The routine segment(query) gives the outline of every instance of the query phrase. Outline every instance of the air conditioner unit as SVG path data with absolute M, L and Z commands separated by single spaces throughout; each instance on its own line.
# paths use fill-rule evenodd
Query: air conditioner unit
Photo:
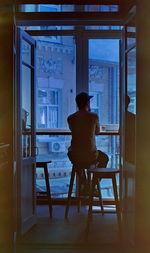
M 64 152 L 65 150 L 65 142 L 61 142 L 57 141 L 58 142 L 49 142 L 49 152 Z

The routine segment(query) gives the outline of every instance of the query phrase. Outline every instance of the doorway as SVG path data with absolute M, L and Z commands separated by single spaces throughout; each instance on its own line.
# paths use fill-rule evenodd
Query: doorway
M 100 118 L 102 135 L 97 137 L 97 146 L 109 155 L 109 166 L 119 168 L 119 135 L 117 134 L 119 127 L 119 70 L 119 44 L 120 34 L 115 32 L 109 33 L 108 34 L 101 31 L 91 33 L 87 30 L 66 32 L 62 31 L 57 34 L 57 31 L 43 30 L 31 30 L 26 27 L 25 33 L 35 41 L 36 59 L 36 82 L 34 87 L 36 96 L 36 139 L 36 153 L 49 156 L 52 161 L 48 169 L 53 201 L 56 205 L 56 213 L 59 214 L 58 205 L 60 202 L 65 204 L 67 195 L 71 169 L 71 165 L 67 157 L 67 148 L 69 147 L 71 138 L 67 124 L 67 116 L 76 110 L 75 101 L 75 95 L 81 91 L 86 91 L 94 96 L 91 106 L 92 111 L 98 114 Z M 45 184 L 43 172 L 41 168 L 34 170 L 34 175 L 36 179 L 36 190 L 38 193 L 38 203 L 42 203 L 44 196 Z M 111 184 L 109 180 L 104 180 L 100 183 L 103 196 L 106 200 L 106 202 L 112 198 L 113 192 Z M 38 220 L 43 218 L 47 221 L 45 225 L 49 223 L 48 218 L 47 207 L 42 206 L 37 209 L 37 216 Z M 24 46 L 23 57 L 27 57 L 28 53 L 28 48 Z M 74 185 L 74 197 L 76 194 L 76 185 Z M 64 210 L 63 205 L 60 209 L 63 214 Z M 35 188 L 35 184 L 33 180 L 33 188 Z M 118 190 L 119 188 L 119 177 L 118 179 Z M 83 211 L 86 212 L 87 208 Z

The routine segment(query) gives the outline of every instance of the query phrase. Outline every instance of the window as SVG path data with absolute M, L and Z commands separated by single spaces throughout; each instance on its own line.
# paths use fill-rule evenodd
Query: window
M 60 118 L 60 113 L 59 111 L 61 107 L 61 99 L 60 97 L 61 91 L 57 89 L 39 89 L 38 92 L 38 103 L 39 107 L 38 112 L 38 127 L 41 128 L 56 128 L 59 126 Z M 44 103 L 44 107 L 43 105 Z

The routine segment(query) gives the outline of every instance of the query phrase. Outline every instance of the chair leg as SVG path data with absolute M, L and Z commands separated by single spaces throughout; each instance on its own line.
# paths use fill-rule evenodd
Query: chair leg
M 116 210 L 118 222 L 119 229 L 120 235 L 122 234 L 121 231 L 122 233 L 121 224 L 121 216 L 119 203 L 118 194 L 117 188 L 116 177 L 114 174 L 112 177 L 113 189 L 114 193 L 114 197 L 116 206 Z
M 49 208 L 50 217 L 52 217 L 52 202 L 50 188 L 49 182 L 49 178 L 47 164 L 45 164 L 44 169 L 45 179 L 46 183 L 47 197 Z
M 96 182 L 99 194 L 99 201 L 102 213 L 103 216 L 104 214 L 104 210 L 103 203 L 102 196 L 101 192 L 99 178 L 98 180 L 98 177 L 96 181 L 98 182 Z
M 65 213 L 65 218 L 68 218 L 68 214 L 71 200 L 71 197 L 73 186 L 75 175 L 75 168 L 73 167 L 72 169 L 70 181 L 68 195 L 67 203 Z

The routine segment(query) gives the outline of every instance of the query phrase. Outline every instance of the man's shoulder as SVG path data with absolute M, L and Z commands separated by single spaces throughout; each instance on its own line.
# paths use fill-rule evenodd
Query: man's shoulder
M 89 116 L 95 119 L 98 119 L 98 115 L 96 113 L 92 112 L 88 112 Z
M 74 118 L 75 116 L 76 118 L 77 112 L 74 113 L 69 115 L 67 119 L 68 120 L 70 120 Z
M 98 115 L 96 113 L 90 112 L 85 112 L 83 113 L 82 111 L 78 111 L 68 116 L 67 120 L 69 121 L 77 117 L 78 119 L 78 116 L 87 117 L 87 116 L 93 119 L 97 120 L 98 119 Z

